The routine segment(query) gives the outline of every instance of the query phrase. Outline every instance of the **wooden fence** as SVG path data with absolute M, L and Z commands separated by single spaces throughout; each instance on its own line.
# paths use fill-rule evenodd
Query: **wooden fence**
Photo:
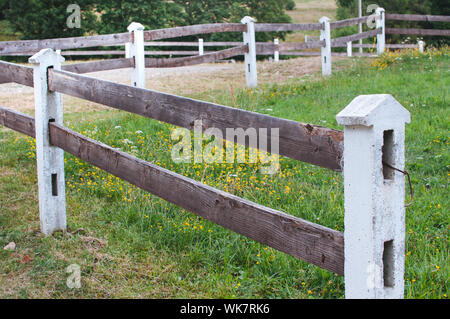
M 367 21 L 368 17 L 356 18 L 333 22 L 326 18 L 311 24 L 259 24 L 249 17 L 244 18 L 240 24 L 211 24 L 145 31 L 137 22 L 129 26 L 129 33 L 60 39 L 0 42 L 0 55 L 34 54 L 30 59 L 31 67 L 0 61 L 0 83 L 14 82 L 35 88 L 35 119 L 0 106 L 0 124 L 36 138 L 41 230 L 47 234 L 66 227 L 63 150 L 79 158 L 164 199 L 228 229 L 345 277 L 347 298 L 394 298 L 403 296 L 404 248 L 404 177 L 396 171 L 387 175 L 385 163 L 402 170 L 404 166 L 404 126 L 409 120 L 409 113 L 389 95 L 359 96 L 337 116 L 338 123 L 344 126 L 343 131 L 293 121 L 145 89 L 145 68 L 183 66 L 216 61 L 244 54 L 247 87 L 257 86 L 256 54 L 299 54 L 299 50 L 320 48 L 320 52 L 300 51 L 306 55 L 321 54 L 323 76 L 331 74 L 331 47 L 347 46 L 351 50 L 353 41 L 377 36 L 377 55 L 386 49 L 385 35 L 407 31 L 385 28 L 385 18 L 395 20 L 449 22 L 449 17 L 401 15 L 386 15 L 380 7 L 372 18 L 376 24 L 375 30 L 332 39 L 330 30 Z M 66 94 L 192 130 L 196 120 L 202 120 L 202 129 L 217 128 L 224 136 L 227 128 L 256 129 L 258 139 L 267 138 L 266 146 L 259 145 L 263 150 L 343 173 L 345 196 L 345 234 L 260 205 L 213 188 L 122 152 L 63 127 L 61 94 Z M 214 32 L 242 32 L 244 42 L 230 43 L 231 48 L 214 52 L 199 51 L 195 56 L 168 59 L 146 58 L 144 47 L 151 41 Z M 63 65 L 59 50 L 100 46 L 116 46 L 127 44 L 127 56 L 123 58 Z M 320 32 L 319 39 L 302 43 L 256 43 L 254 32 L 316 30 Z M 85 73 L 131 67 L 133 72 L 130 86 L 81 75 Z M 448 35 L 448 30 L 429 31 L 409 29 L 410 33 Z M 226 42 L 217 42 L 213 45 L 227 46 Z M 278 134 L 263 134 L 264 129 Z M 243 144 L 248 147 L 249 141 L 244 139 Z M 181 46 L 192 46 L 186 42 Z M 385 122 L 388 117 L 395 120 Z
M 51 234 L 55 229 L 66 229 L 65 191 L 63 150 L 126 181 L 215 223 L 264 244 L 345 277 L 347 298 L 397 298 L 403 296 L 404 230 L 404 177 L 394 172 L 387 183 L 384 178 L 382 160 L 403 170 L 404 163 L 404 124 L 409 121 L 409 113 L 389 95 L 359 96 L 336 117 L 345 129 L 341 131 L 293 121 L 141 88 L 111 82 L 78 74 L 89 70 L 113 67 L 107 63 L 113 63 L 117 67 L 128 67 L 133 64 L 133 59 L 121 59 L 80 64 L 61 66 L 62 57 L 51 49 L 44 49 L 30 58 L 31 67 L 0 61 L 0 82 L 14 82 L 35 88 L 35 119 L 0 106 L 0 124 L 36 139 L 41 229 L 46 234 Z M 226 128 L 256 129 L 258 139 L 267 138 L 266 146 L 258 145 L 260 149 L 344 173 L 346 234 L 252 202 L 201 183 L 142 160 L 84 136 L 63 126 L 61 94 L 66 94 L 192 130 L 195 121 L 202 120 L 202 130 L 215 127 L 225 135 Z M 248 44 L 230 49 L 221 58 L 234 54 L 243 54 L 249 49 Z M 392 260 L 384 258 L 387 249 L 394 256 Z M 381 197 L 388 206 L 377 205 Z M 190 58 L 209 59 L 208 55 Z M 385 117 L 396 119 L 386 124 Z M 383 198 L 388 187 L 390 196 Z M 366 273 L 370 266 L 374 273 Z M 158 31 L 151 36 L 160 36 Z M 245 139 L 242 144 L 249 146 Z M 386 248 L 385 242 L 392 243 Z

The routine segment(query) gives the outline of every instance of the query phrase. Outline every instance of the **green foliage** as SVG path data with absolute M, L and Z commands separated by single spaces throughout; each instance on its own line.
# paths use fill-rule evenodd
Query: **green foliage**
M 100 34 L 106 34 L 111 33 L 126 32 L 128 25 L 133 22 L 138 22 L 144 25 L 146 29 L 155 29 L 176 26 L 183 24 L 181 8 L 179 6 L 165 0 L 109 0 L 105 1 L 96 1 L 97 3 L 95 10 L 100 15 L 100 19 L 95 30 Z
M 450 0 L 399 0 L 395 1 L 389 0 L 378 0 L 374 2 L 373 0 L 362 0 L 363 15 L 369 15 L 374 13 L 372 12 L 368 12 L 367 9 L 369 5 L 375 3 L 386 10 L 386 13 L 436 15 L 450 15 Z M 448 23 L 442 23 L 393 21 L 386 20 L 386 27 L 399 28 L 413 28 L 436 29 L 448 29 Z M 358 16 L 358 0 L 336 0 L 338 6 L 337 15 L 338 20 Z M 416 37 L 407 37 L 395 35 L 388 35 L 388 41 L 392 43 L 400 43 L 402 40 L 414 43 L 418 42 Z M 439 44 L 448 43 L 448 40 L 444 37 L 426 37 L 425 40 L 428 44 Z
M 296 4 L 294 0 L 287 0 L 287 2 L 285 6 L 285 9 L 288 10 L 294 10 L 296 6 Z
M 66 11 L 69 4 L 75 3 L 73 0 L 39 0 L 41 1 L 29 0 L 16 1 L 10 0 L 3 0 L 6 4 L 5 17 L 11 24 L 15 30 L 22 33 L 24 39 L 38 39 L 62 37 L 79 36 L 91 32 L 95 24 L 95 16 L 92 10 L 92 6 L 88 0 L 76 0 L 81 9 L 81 28 L 69 28 L 67 25 L 67 19 L 71 13 Z

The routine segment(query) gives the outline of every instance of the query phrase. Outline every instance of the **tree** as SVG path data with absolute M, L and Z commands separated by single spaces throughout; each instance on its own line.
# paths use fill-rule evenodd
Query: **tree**
M 99 34 L 126 32 L 128 25 L 133 22 L 138 22 L 145 26 L 146 29 L 153 29 L 171 27 L 183 24 L 181 8 L 172 1 L 160 0 L 98 0 L 90 2 L 97 2 L 95 6 L 95 10 L 100 17 L 96 30 Z
M 77 0 L 77 4 L 81 7 L 81 28 L 70 28 L 67 23 L 67 19 L 71 13 L 67 11 L 67 7 L 75 1 L 71 0 L 20 0 L 22 1 L 7 0 L 9 5 L 5 12 L 5 18 L 9 21 L 16 31 L 23 33 L 23 39 L 37 39 L 63 37 L 79 36 L 90 32 L 94 29 L 95 21 L 95 16 L 90 5 L 88 0 Z

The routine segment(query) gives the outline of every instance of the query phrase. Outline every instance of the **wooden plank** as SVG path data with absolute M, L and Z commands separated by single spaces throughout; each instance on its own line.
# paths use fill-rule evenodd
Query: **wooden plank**
M 155 41 L 153 42 L 145 42 L 144 45 L 147 46 L 157 47 L 162 46 L 187 46 L 198 47 L 199 45 L 198 41 L 196 42 L 172 42 L 166 41 L 168 42 L 160 41 Z M 204 47 L 205 46 L 239 46 L 243 44 L 243 42 L 203 42 Z
M 296 31 L 317 30 L 321 30 L 323 28 L 322 24 L 318 23 L 303 24 L 287 23 L 256 23 L 255 26 L 255 32 L 273 32 Z
M 78 74 L 93 72 L 118 69 L 125 68 L 129 68 L 134 67 L 134 58 L 122 58 L 120 59 L 114 59 L 99 61 L 72 64 L 62 65 L 61 69 L 69 72 L 80 73 Z
M 0 124 L 9 128 L 27 135 L 31 137 L 35 138 L 35 123 L 34 118 L 19 112 L 5 108 L 5 107 L 0 106 Z
M 292 43 L 282 43 L 279 45 L 280 49 L 280 51 L 299 50 L 307 49 L 320 48 L 324 46 L 325 46 L 325 40 L 321 40 L 323 41 L 302 42 Z
M 220 32 L 244 32 L 246 29 L 246 25 L 239 23 L 217 23 L 213 24 L 205 24 L 162 29 L 144 31 L 144 41 L 152 41 L 162 39 L 174 38 L 179 37 L 200 34 L 206 34 Z
M 60 53 L 64 56 L 84 56 L 103 55 L 125 55 L 125 51 L 123 50 L 91 50 L 89 51 L 63 51 Z
M 24 85 L 33 87 L 33 68 L 16 64 L 0 61 L 0 83 L 6 83 L 13 82 L 18 83 Z
M 203 129 L 214 127 L 220 129 L 225 139 L 227 128 L 253 128 L 257 130 L 267 128 L 267 150 L 270 151 L 271 139 L 271 128 L 279 128 L 279 154 L 309 163 L 338 171 L 341 171 L 341 161 L 343 146 L 343 133 L 340 131 L 278 118 L 234 108 L 145 89 L 142 89 L 63 71 L 49 70 L 49 86 L 50 90 L 77 97 L 182 127 L 193 130 L 195 120 L 202 120 Z M 266 137 L 259 136 L 258 140 Z
M 351 18 L 339 21 L 331 22 L 330 24 L 330 28 L 333 29 L 344 27 L 348 26 L 357 25 L 361 23 L 366 23 L 370 17 L 369 16 L 365 16 L 363 17 Z
M 427 29 L 414 29 L 394 28 L 386 28 L 386 34 L 390 34 L 409 35 L 430 36 L 450 36 L 450 28 L 449 30 Z
M 285 43 L 281 43 L 277 45 L 273 43 L 260 43 L 256 44 L 257 55 L 269 55 L 273 54 L 276 50 L 280 51 L 299 50 L 319 48 L 325 45 L 325 41 L 315 41 L 311 42 L 307 42 Z
M 345 44 L 348 42 L 353 42 L 358 40 L 376 36 L 377 34 L 381 34 L 382 31 L 380 27 L 377 29 L 371 30 L 366 32 L 355 34 L 349 36 L 345 36 L 337 38 L 331 40 L 331 45 L 332 47 L 336 47 L 340 45 Z
M 414 48 L 418 48 L 418 44 L 386 44 L 385 46 L 386 48 L 395 49 L 401 49 Z M 376 44 L 363 44 L 361 45 L 357 43 L 355 43 L 351 45 L 354 48 L 369 48 L 376 49 Z M 341 44 L 333 46 L 335 47 L 347 47 L 347 45 L 343 43 Z
M 147 51 L 146 50 L 145 55 L 180 55 L 178 56 L 187 55 L 198 55 L 199 53 L 199 51 L 198 50 L 194 51 L 187 51 L 181 50 L 177 51 L 173 50 L 171 51 Z M 207 51 L 205 52 L 209 52 L 211 51 Z
M 59 125 L 51 123 L 49 127 L 51 144 L 56 146 L 81 159 L 165 200 L 219 225 L 266 245 L 343 276 L 344 266 L 344 241 L 342 233 L 254 203 L 180 175 L 88 138 Z
M 242 45 L 242 46 L 205 54 L 201 56 L 194 56 L 182 58 L 158 59 L 146 58 L 146 67 L 162 68 L 173 67 L 178 67 L 191 65 L 195 65 L 204 63 L 208 63 L 220 60 L 239 55 L 242 55 L 248 51 L 248 45 Z
M 416 21 L 437 22 L 450 22 L 450 16 L 431 15 L 427 15 L 405 14 L 392 14 L 386 13 L 386 19 L 389 20 L 411 21 Z
M 385 47 L 389 49 L 403 49 L 414 48 L 418 48 L 418 44 L 386 44 Z M 373 47 L 372 45 L 371 47 Z
M 53 39 L 35 40 L 13 41 L 4 41 L 0 42 L 0 55 L 16 53 L 29 52 L 37 53 L 42 49 L 47 48 L 58 49 L 62 50 L 69 49 L 102 46 L 106 46 L 123 45 L 124 43 L 131 42 L 131 34 L 127 32 L 128 33 L 124 33 L 90 36 L 65 38 Z

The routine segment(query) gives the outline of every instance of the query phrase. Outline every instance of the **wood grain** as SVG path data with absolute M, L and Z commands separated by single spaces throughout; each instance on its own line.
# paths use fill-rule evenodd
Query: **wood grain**
M 0 83 L 6 83 L 13 82 L 18 83 L 24 85 L 33 87 L 33 68 L 31 67 L 0 61 Z
M 96 72 L 100 71 L 111 70 L 125 68 L 130 68 L 134 67 L 134 58 L 123 58 L 119 59 L 112 59 L 100 61 L 89 62 L 63 65 L 60 69 L 70 72 L 82 74 L 83 73 Z

